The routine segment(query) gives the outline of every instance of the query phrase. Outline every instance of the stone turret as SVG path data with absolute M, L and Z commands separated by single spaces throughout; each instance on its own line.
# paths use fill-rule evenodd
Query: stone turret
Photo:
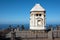
M 46 28 L 45 29 L 46 24 L 45 19 L 45 10 L 40 4 L 36 4 L 30 11 L 30 30 L 45 30 Z

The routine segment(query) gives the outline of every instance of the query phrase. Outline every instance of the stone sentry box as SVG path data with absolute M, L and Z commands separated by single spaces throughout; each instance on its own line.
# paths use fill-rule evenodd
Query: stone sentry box
M 31 9 L 30 14 L 30 30 L 45 30 L 46 29 L 45 26 L 46 26 L 45 17 L 46 13 L 45 15 L 45 9 L 43 7 L 42 8 L 40 4 L 37 4 Z

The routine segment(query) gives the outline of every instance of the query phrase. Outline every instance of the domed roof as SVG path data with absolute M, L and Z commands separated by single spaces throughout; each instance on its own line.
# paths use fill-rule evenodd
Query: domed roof
M 45 10 L 40 4 L 36 4 L 30 11 L 32 12 L 33 11 L 45 11 Z

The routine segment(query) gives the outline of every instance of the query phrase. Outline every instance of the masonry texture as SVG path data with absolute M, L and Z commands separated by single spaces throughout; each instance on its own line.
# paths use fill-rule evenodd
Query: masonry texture
M 13 32 L 13 30 L 7 34 L 6 35 L 7 40 L 9 37 L 10 40 L 14 40 L 12 39 L 17 40 L 60 40 L 60 30 L 53 30 L 51 29 L 50 31 L 46 32 L 45 30 L 41 31 L 40 29 L 40 31 L 34 30 L 23 31 L 25 30 L 21 31 L 17 30 L 19 31 L 15 30 Z

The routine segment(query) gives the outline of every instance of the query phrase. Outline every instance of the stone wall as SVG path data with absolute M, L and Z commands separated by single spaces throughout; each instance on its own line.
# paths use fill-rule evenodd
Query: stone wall
M 27 31 L 14 31 L 15 33 L 15 40 L 18 40 L 20 38 L 22 40 L 59 40 L 60 38 L 60 30 L 52 30 L 48 32 L 42 31 L 34 31 L 31 30 Z M 12 36 L 11 32 L 7 34 L 6 35 L 7 38 L 11 38 L 12 37 L 11 34 Z

